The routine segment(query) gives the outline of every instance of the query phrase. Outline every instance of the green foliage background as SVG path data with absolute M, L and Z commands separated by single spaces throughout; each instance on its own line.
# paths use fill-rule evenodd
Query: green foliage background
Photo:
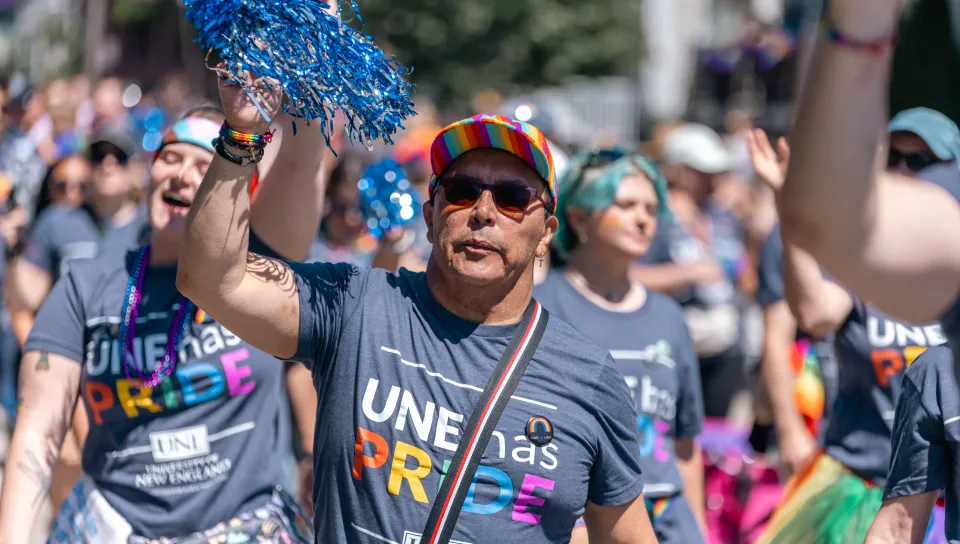
M 943 112 L 960 124 L 960 56 L 953 32 L 960 29 L 951 29 L 949 2 L 955 4 L 956 9 L 960 9 L 960 3 L 956 0 L 917 0 L 905 11 L 900 30 L 900 40 L 894 56 L 893 73 L 890 89 L 890 115 L 911 107 L 924 106 Z
M 621 0 L 452 0 L 357 0 L 364 21 L 363 30 L 406 65 L 414 67 L 413 81 L 424 91 L 444 103 L 463 103 L 484 86 L 502 91 L 562 83 L 574 76 L 595 76 L 633 73 L 639 64 L 641 52 L 639 1 Z

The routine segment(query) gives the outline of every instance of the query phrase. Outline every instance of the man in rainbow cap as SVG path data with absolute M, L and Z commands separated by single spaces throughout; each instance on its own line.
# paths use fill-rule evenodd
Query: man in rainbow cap
M 584 516 L 593 542 L 656 543 L 642 498 L 638 432 L 629 392 L 609 355 L 559 319 L 550 319 L 532 298 L 533 274 L 555 231 L 556 179 L 551 153 L 541 132 L 531 125 L 500 116 L 479 115 L 447 126 L 433 142 L 430 158 L 433 174 L 423 212 L 432 249 L 426 273 L 390 272 L 344 264 L 276 262 L 248 252 L 246 215 L 249 207 L 242 185 L 253 169 L 216 157 L 208 170 L 191 216 L 178 272 L 178 288 L 239 337 L 279 358 L 303 362 L 312 372 L 318 393 L 314 484 L 315 528 L 325 541 L 359 543 L 455 543 L 520 542 L 536 544 L 568 540 L 577 518 Z M 253 124 L 238 113 L 227 111 L 228 123 L 238 131 Z M 512 375 L 513 364 L 529 356 L 527 367 Z M 477 464 L 458 467 L 460 456 L 474 456 Z M 513 379 L 516 390 L 502 389 Z

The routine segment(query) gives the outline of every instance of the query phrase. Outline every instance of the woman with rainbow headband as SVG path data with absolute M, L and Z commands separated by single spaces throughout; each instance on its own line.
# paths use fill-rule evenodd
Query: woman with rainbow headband
M 150 226 L 147 243 L 119 258 L 107 256 L 74 263 L 44 302 L 25 348 L 22 365 L 22 408 L 10 449 L 0 508 L 0 542 L 25 543 L 49 485 L 49 475 L 79 396 L 91 425 L 83 449 L 83 476 L 55 518 L 49 542 L 147 542 L 163 539 L 203 542 L 236 538 L 280 542 L 311 540 L 296 527 L 297 507 L 278 487 L 286 479 L 282 463 L 292 444 L 286 419 L 285 368 L 272 357 L 252 347 L 199 311 L 177 291 L 175 281 L 177 258 L 186 222 L 197 191 L 218 144 L 251 151 L 248 160 L 259 160 L 271 135 L 239 134 L 225 124 L 222 112 L 211 108 L 189 113 L 167 132 L 151 166 L 145 202 Z M 296 137 L 284 137 L 248 217 L 253 226 L 250 245 L 265 254 L 303 260 L 318 225 L 324 183 L 320 171 L 323 141 L 318 127 L 309 127 Z
M 559 183 L 561 192 L 556 214 L 560 224 L 552 243 L 568 267 L 552 271 L 533 294 L 550 312 L 577 327 L 588 338 L 611 353 L 634 398 L 641 443 L 642 466 L 645 477 L 643 494 L 660 544 L 705 542 L 701 531 L 705 525 L 702 458 L 694 437 L 700 432 L 703 416 L 698 360 L 681 308 L 674 300 L 630 280 L 630 267 L 648 250 L 660 220 L 665 228 L 673 227 L 667 204 L 666 183 L 654 165 L 638 155 L 609 150 L 578 155 Z M 582 526 L 574 531 L 574 542 L 586 542 L 586 530 Z
M 759 542 L 763 544 L 800 543 L 862 543 L 880 507 L 891 455 L 891 440 L 895 406 L 900 395 L 903 373 L 923 351 L 946 340 L 938 323 L 910 324 L 891 317 L 857 296 L 823 273 L 818 262 L 805 251 L 784 239 L 782 259 L 784 289 L 787 301 L 800 329 L 817 338 L 832 336 L 839 370 L 838 390 L 823 438 L 823 450 L 812 448 L 787 485 L 784 496 Z M 779 158 L 762 129 L 748 134 L 752 161 L 759 178 L 775 191 L 779 191 L 784 182 L 790 150 L 785 139 L 779 140 Z M 926 535 L 933 536 L 929 526 Z

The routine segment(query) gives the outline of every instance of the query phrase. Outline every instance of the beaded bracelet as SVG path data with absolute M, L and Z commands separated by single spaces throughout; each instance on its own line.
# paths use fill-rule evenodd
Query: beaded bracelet
M 234 130 L 227 123 L 223 123 L 220 132 L 220 136 L 228 143 L 237 147 L 244 148 L 263 148 L 272 141 L 274 131 L 268 131 L 263 134 L 245 133 Z
M 218 155 L 235 164 L 245 166 L 258 163 L 262 160 L 264 153 L 263 147 L 257 148 L 247 148 L 250 152 L 249 156 L 236 155 L 226 148 L 225 143 L 232 145 L 230 142 L 226 142 L 221 136 L 213 140 L 214 149 Z
M 887 49 L 895 46 L 899 38 L 899 34 L 896 26 L 890 34 L 881 38 L 873 40 L 860 40 L 849 36 L 840 31 L 836 26 L 825 19 L 821 21 L 821 26 L 828 42 L 842 48 L 869 53 L 877 55 L 884 53 Z

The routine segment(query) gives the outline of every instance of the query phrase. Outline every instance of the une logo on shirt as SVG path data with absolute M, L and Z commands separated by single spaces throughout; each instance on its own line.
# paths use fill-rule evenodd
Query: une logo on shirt
M 165 432 L 155 432 L 150 434 L 150 441 L 154 460 L 158 462 L 179 460 L 202 456 L 210 453 L 207 427 L 202 425 Z
M 871 347 L 870 357 L 879 387 L 888 387 L 890 378 L 901 373 L 912 364 L 914 360 L 930 346 L 940 345 L 946 342 L 940 324 L 933 324 L 921 326 L 909 325 L 889 319 L 880 319 L 874 316 L 869 316 L 866 324 L 868 340 Z

